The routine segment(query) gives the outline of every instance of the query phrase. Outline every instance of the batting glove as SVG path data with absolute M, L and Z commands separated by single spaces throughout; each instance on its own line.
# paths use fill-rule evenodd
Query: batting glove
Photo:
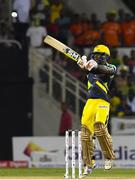
M 87 62 L 87 57 L 85 55 L 80 58 L 82 59 L 79 59 L 77 63 L 79 67 L 83 69 L 83 67 L 84 69 Z
M 94 68 L 97 68 L 98 65 L 96 61 L 92 60 L 89 60 L 85 65 L 85 70 L 86 68 L 89 72 L 90 71 Z

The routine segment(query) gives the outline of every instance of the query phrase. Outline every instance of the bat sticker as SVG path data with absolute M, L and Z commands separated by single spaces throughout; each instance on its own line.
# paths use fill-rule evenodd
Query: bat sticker
M 70 48 L 66 48 L 65 53 L 67 56 L 75 60 L 75 61 L 79 61 L 78 60 L 80 57 L 80 55 L 71 49 Z

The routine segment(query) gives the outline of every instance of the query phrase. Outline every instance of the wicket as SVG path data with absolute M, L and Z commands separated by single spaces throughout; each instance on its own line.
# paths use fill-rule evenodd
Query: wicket
M 70 170 L 72 170 L 71 177 L 72 179 L 76 178 L 76 151 L 75 153 L 76 147 L 76 137 L 79 137 L 77 138 L 78 144 L 78 149 L 77 147 L 78 157 L 78 178 L 82 178 L 82 153 L 81 136 L 81 131 L 77 130 L 68 130 L 67 132 L 66 130 L 65 137 L 65 149 L 66 147 L 65 153 L 66 151 L 65 156 L 65 168 L 66 172 L 65 173 L 65 177 L 66 179 L 70 178 L 69 173 L 69 155 L 70 143 L 72 146 L 71 151 L 72 149 L 72 156 L 71 154 L 72 160 L 71 165 L 72 169 Z M 71 144 L 70 141 L 70 132 L 71 134 Z

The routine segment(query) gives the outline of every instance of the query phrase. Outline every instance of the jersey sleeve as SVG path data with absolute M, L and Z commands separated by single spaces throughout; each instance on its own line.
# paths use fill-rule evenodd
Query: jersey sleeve
M 116 73 L 116 66 L 112 64 L 108 64 L 106 65 L 98 65 L 98 67 L 97 68 L 92 70 L 92 73 L 95 74 L 102 74 L 111 75 L 115 75 Z

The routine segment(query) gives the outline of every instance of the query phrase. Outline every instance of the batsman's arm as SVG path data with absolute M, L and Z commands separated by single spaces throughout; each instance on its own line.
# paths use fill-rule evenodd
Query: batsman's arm
M 77 62 L 77 63 L 81 68 L 82 69 L 88 72 L 88 73 L 90 72 L 96 74 L 101 74 L 112 75 L 116 74 L 116 66 L 112 64 L 106 63 L 108 64 L 102 65 L 98 64 L 95 60 L 91 59 L 92 60 L 87 61 L 87 57 L 86 56 L 82 56 L 81 58 L 82 59 Z
M 91 71 L 92 73 L 97 74 L 101 74 L 112 75 L 116 74 L 116 66 L 111 64 L 106 64 L 108 65 L 98 65 L 97 68 L 93 68 Z

